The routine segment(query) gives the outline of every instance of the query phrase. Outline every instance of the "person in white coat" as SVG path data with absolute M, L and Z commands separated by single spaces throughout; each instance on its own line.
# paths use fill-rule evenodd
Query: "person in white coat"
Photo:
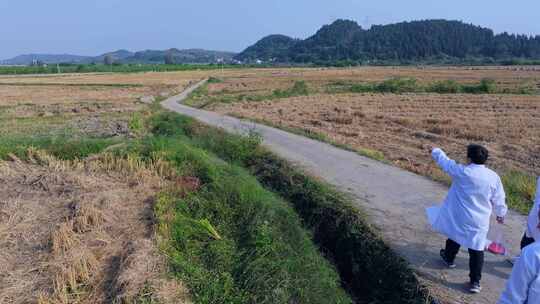
M 540 242 L 536 242 L 527 246 L 523 249 L 521 257 L 517 260 L 509 280 L 503 293 L 502 294 L 498 304 L 535 304 L 540 303 Z
M 522 239 L 521 244 L 521 248 L 522 250 L 527 246 L 535 242 L 540 241 L 540 229 L 538 229 L 540 225 L 540 177 L 537 182 L 537 188 L 534 205 L 529 214 L 527 224 L 526 231 Z
M 432 149 L 432 156 L 442 170 L 452 178 L 452 184 L 446 198 L 441 207 L 438 215 L 432 224 L 436 231 L 448 237 L 445 248 L 440 251 L 441 257 L 449 268 L 455 268 L 454 260 L 461 246 L 468 248 L 469 253 L 470 281 L 470 291 L 478 294 L 481 290 L 480 284 L 484 260 L 484 256 L 492 211 L 496 214 L 499 223 L 503 223 L 508 209 L 505 201 L 506 197 L 500 177 L 496 173 L 484 166 L 490 154 L 487 149 L 479 145 L 468 145 L 467 150 L 468 165 L 459 164 L 447 156 L 444 151 L 438 148 Z

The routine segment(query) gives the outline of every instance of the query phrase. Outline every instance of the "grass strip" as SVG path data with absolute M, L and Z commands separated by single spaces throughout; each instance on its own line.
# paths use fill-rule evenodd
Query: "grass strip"
M 494 80 L 486 78 L 477 83 L 465 84 L 459 83 L 453 80 L 436 81 L 424 85 L 419 83 L 416 78 L 406 77 L 395 77 L 379 82 L 366 82 L 356 83 L 344 81 L 331 82 L 327 87 L 327 93 L 331 94 L 340 93 L 392 93 L 396 94 L 409 93 L 428 93 L 451 94 L 534 94 L 536 91 L 534 87 L 529 85 L 513 88 L 499 88 Z
M 353 303 L 340 284 L 340 279 L 333 266 L 320 255 L 308 232 L 303 229 L 299 217 L 289 205 L 277 196 L 266 190 L 245 170 L 217 159 L 202 149 L 194 147 L 185 139 L 174 140 L 169 137 L 158 137 L 144 143 L 141 148 L 145 157 L 154 154 L 166 155 L 166 159 L 177 167 L 185 175 L 192 176 L 200 180 L 200 188 L 188 194 L 178 189 L 162 193 L 157 200 L 155 211 L 159 223 L 158 232 L 165 238 L 162 247 L 169 256 L 174 274 L 189 286 L 196 303 Z
M 22 159 L 26 158 L 28 148 L 32 147 L 35 148 L 45 150 L 52 155 L 60 159 L 68 160 L 79 159 L 98 153 L 102 151 L 109 146 L 120 143 L 121 139 L 109 138 L 81 138 L 73 139 L 69 137 L 61 136 L 18 137 L 8 136 L 2 136 L 0 139 L 0 159 L 6 159 L 10 153 L 14 154 Z
M 288 163 L 270 153 L 256 144 L 256 136 L 244 137 L 229 134 L 221 130 L 205 126 L 190 118 L 178 116 L 174 118 L 180 127 L 176 129 L 192 139 L 193 143 L 202 148 L 212 151 L 222 158 L 245 166 L 268 189 L 272 190 L 291 203 L 302 219 L 304 226 L 310 230 L 315 241 L 328 258 L 335 264 L 348 291 L 355 299 L 371 303 L 425 303 L 430 300 L 406 262 L 391 250 L 367 222 L 364 217 L 352 204 L 350 200 L 326 184 L 304 174 L 291 167 Z M 235 149 L 223 148 L 232 146 L 240 147 Z
M 340 277 L 332 264 L 323 257 L 311 239 L 311 234 L 302 226 L 300 218 L 289 204 L 278 196 L 262 187 L 255 177 L 251 176 L 247 170 L 224 161 L 200 146 L 201 142 L 184 134 L 182 126 L 192 121 L 173 113 L 152 115 L 149 120 L 136 123 L 138 127 L 148 129 L 141 138 L 116 140 L 93 138 L 74 139 L 59 137 L 0 138 L 0 159 L 8 159 L 11 152 L 22 159 L 26 158 L 28 148 L 32 147 L 43 150 L 62 159 L 80 159 L 100 152 L 120 142 L 125 144 L 113 151 L 115 157 L 128 159 L 132 162 L 167 163 L 172 165 L 177 172 L 178 180 L 171 180 L 175 186 L 163 190 L 156 199 L 155 210 L 161 247 L 170 259 L 171 274 L 185 282 L 190 289 L 194 303 L 352 303 L 352 299 L 342 287 Z M 234 162 L 235 157 L 247 154 L 260 144 L 254 137 L 250 140 L 231 138 L 219 151 L 222 155 L 236 155 L 228 159 Z M 201 125 L 201 129 L 193 132 L 204 132 L 205 127 Z
M 209 82 L 196 90 L 190 94 L 187 99 L 183 101 L 183 104 L 197 108 L 206 108 L 211 105 L 218 103 L 231 103 L 243 101 L 247 101 L 254 102 L 274 100 L 279 99 L 283 99 L 300 96 L 308 96 L 311 92 L 305 81 L 295 81 L 293 85 L 289 88 L 281 90 L 282 89 L 277 89 L 268 94 L 257 95 L 235 94 L 228 94 L 224 93 L 216 95 L 210 94 L 208 90 L 208 84 L 222 82 L 223 80 L 211 77 Z

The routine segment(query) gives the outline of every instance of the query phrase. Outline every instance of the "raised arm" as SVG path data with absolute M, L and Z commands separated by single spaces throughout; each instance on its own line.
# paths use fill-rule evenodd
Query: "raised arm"
M 432 151 L 432 157 L 437 163 L 440 168 L 445 172 L 452 177 L 458 176 L 462 171 L 462 165 L 459 164 L 455 161 L 449 158 L 443 150 L 439 148 L 434 148 Z
M 491 202 L 493 206 L 495 215 L 499 218 L 503 218 L 506 216 L 508 209 L 506 202 L 506 195 L 504 189 L 504 187 L 500 178 L 498 178 L 497 183 L 494 189 L 493 188 L 493 193 L 491 198 Z
M 528 301 L 529 288 L 532 282 L 536 279 L 537 275 L 534 263 L 535 253 L 532 246 L 528 246 L 523 252 L 515 265 L 514 265 L 512 273 L 504 291 L 502 294 L 498 304 L 519 304 L 532 303 Z

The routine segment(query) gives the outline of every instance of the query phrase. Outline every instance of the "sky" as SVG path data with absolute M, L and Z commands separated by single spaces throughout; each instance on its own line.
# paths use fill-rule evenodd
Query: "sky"
M 322 26 L 340 18 L 354 20 L 366 28 L 373 24 L 383 24 L 422 19 L 451 19 L 491 28 L 497 33 L 506 31 L 533 35 L 540 34 L 540 0 L 455 0 L 449 1 L 427 0 L 279 0 L 191 0 L 88 0 L 84 1 L 64 0 L 0 0 L 0 59 L 6 59 L 20 54 L 41 53 L 96 55 L 119 49 L 135 51 L 147 49 L 188 48 L 200 48 L 239 52 L 268 34 L 283 34 L 298 38 L 305 38 L 313 34 Z

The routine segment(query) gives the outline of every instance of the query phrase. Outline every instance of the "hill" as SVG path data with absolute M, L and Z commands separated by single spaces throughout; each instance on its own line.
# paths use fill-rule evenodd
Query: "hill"
M 98 56 L 84 56 L 65 54 L 29 54 L 17 56 L 13 58 L 1 61 L 0 63 L 7 65 L 30 65 L 34 60 L 49 64 L 66 63 L 80 64 L 97 63 L 103 63 L 106 56 L 111 56 L 114 62 L 121 63 L 161 64 L 165 62 L 165 58 L 169 53 L 173 62 L 179 64 L 185 64 L 189 63 L 200 64 L 215 63 L 221 61 L 226 62 L 230 62 L 235 54 L 231 52 L 205 50 L 201 49 L 191 49 L 181 50 L 173 48 L 168 50 L 148 50 L 133 52 L 126 50 L 119 50 L 102 54 Z
M 45 63 L 49 64 L 56 63 L 82 63 L 92 58 L 88 56 L 83 56 L 67 54 L 23 54 L 10 59 L 1 61 L 1 63 L 8 65 L 26 65 L 30 64 L 35 60 Z
M 265 37 L 252 46 L 249 47 L 239 55 L 237 57 L 238 59 L 243 60 L 250 60 L 263 59 L 267 61 L 273 60 L 280 61 L 288 61 L 288 52 L 290 48 L 300 41 L 284 35 L 270 35 Z
M 174 63 L 196 63 L 200 64 L 209 63 L 214 63 L 219 61 L 230 62 L 235 54 L 231 52 L 217 51 L 212 51 L 200 49 L 189 49 L 181 50 L 174 48 L 167 50 L 148 50 L 137 52 L 132 56 L 124 59 L 125 63 L 164 63 L 166 55 L 170 57 Z
M 113 59 L 113 61 L 118 61 L 122 62 L 128 58 L 133 57 L 135 53 L 131 52 L 127 50 L 122 49 L 113 52 L 109 52 L 96 57 L 90 57 L 86 60 L 84 60 L 88 63 L 96 62 L 94 63 L 100 63 L 104 62 L 104 58 L 107 56 L 111 56 Z
M 407 22 L 385 25 L 377 25 L 365 30 L 354 21 L 346 20 L 338 20 L 331 24 L 323 26 L 319 31 L 309 38 L 302 40 L 287 39 L 288 44 L 269 43 L 269 36 L 263 39 L 236 56 L 235 59 L 245 61 L 257 60 L 302 63 L 347 61 L 389 61 L 398 62 L 432 60 L 439 61 L 473 59 L 491 60 L 524 59 L 540 59 L 540 36 L 533 37 L 529 36 L 504 33 L 497 35 L 490 29 L 464 23 L 459 21 L 437 20 L 428 20 Z M 276 34 L 270 37 L 282 37 Z

